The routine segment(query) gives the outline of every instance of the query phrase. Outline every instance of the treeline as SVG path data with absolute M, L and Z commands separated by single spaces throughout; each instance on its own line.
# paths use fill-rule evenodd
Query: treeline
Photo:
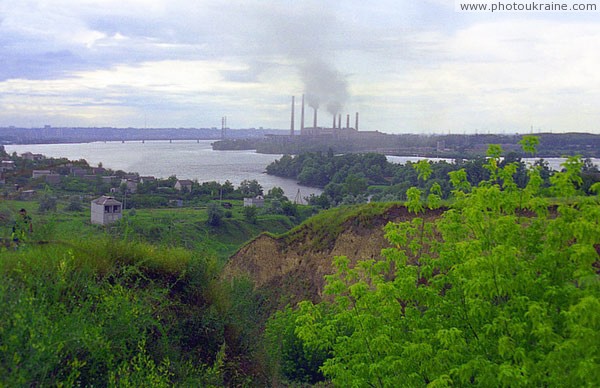
M 227 139 L 213 142 L 213 150 L 228 150 L 255 149 L 258 153 L 279 154 L 299 154 L 309 152 L 326 152 L 330 147 L 337 153 L 375 152 L 382 152 L 392 155 L 419 155 L 431 157 L 456 158 L 472 158 L 484 156 L 489 144 L 499 144 L 507 151 L 513 151 L 523 155 L 519 144 L 525 136 L 517 134 L 470 134 L 427 135 L 407 134 L 388 134 L 377 132 L 359 132 L 354 136 L 273 136 L 260 139 Z M 560 157 L 564 155 L 580 154 L 584 157 L 600 157 L 600 135 L 584 133 L 563 133 L 559 134 L 541 133 L 538 138 L 537 154 L 546 157 Z
M 267 166 L 267 173 L 278 176 L 295 179 L 301 184 L 323 188 L 324 192 L 319 196 L 313 196 L 308 200 L 312 204 L 324 208 L 344 204 L 362 203 L 368 200 L 381 201 L 400 201 L 406 199 L 406 192 L 411 186 L 426 190 L 435 185 L 440 185 L 442 198 L 448 198 L 452 190 L 449 173 L 464 169 L 470 184 L 474 186 L 490 178 L 490 173 L 486 166 L 486 158 L 480 157 L 469 160 L 458 159 L 451 163 L 445 161 L 429 162 L 432 172 L 431 178 L 426 181 L 420 180 L 412 162 L 401 165 L 389 162 L 384 155 L 374 153 L 334 155 L 331 149 L 327 152 L 306 153 L 295 156 L 285 155 Z M 520 188 L 524 187 L 528 179 L 527 167 L 517 152 L 509 152 L 500 160 L 500 167 L 515 164 L 514 180 Z M 588 158 L 582 165 L 582 181 L 579 187 L 582 194 L 589 194 L 589 187 L 600 179 L 597 167 Z M 550 178 L 554 173 L 542 158 L 533 163 L 539 168 L 544 187 L 548 187 Z

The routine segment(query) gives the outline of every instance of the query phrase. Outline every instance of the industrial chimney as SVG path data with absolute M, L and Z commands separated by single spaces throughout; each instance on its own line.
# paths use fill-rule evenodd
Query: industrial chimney
M 351 115 L 347 114 L 346 121 L 346 129 L 347 129 L 351 128 L 349 127 L 350 123 L 350 116 Z
M 355 128 L 357 132 L 359 129 L 359 114 L 360 113 L 356 112 L 355 124 Z
M 333 114 L 333 121 L 332 128 L 335 129 L 336 127 L 336 116 L 337 115 Z
M 338 116 L 338 123 L 337 128 L 339 129 L 343 128 L 341 126 L 341 116 L 342 118 L 341 112 Z
M 301 117 L 301 131 L 304 130 L 304 118 L 305 108 L 304 97 L 304 93 L 302 96 Z
M 314 107 L 314 118 L 313 127 L 316 128 L 317 128 L 317 109 L 318 108 Z
M 290 136 L 293 137 L 294 135 L 294 125 L 295 119 L 294 115 L 295 103 L 295 96 L 292 96 L 291 111 L 291 119 Z

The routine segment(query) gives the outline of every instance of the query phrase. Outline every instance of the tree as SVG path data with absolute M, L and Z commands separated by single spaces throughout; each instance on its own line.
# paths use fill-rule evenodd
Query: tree
M 244 206 L 243 208 L 243 212 L 245 220 L 250 223 L 256 223 L 257 219 L 257 207 L 253 206 Z
M 69 202 L 66 208 L 67 211 L 71 211 L 78 212 L 83 210 L 83 207 L 82 202 L 80 196 L 74 195 L 69 198 Z
M 57 205 L 57 199 L 49 192 L 45 192 L 40 199 L 38 211 L 41 213 L 44 213 L 56 211 Z
M 212 202 L 208 204 L 207 209 L 207 224 L 210 226 L 219 226 L 221 223 L 224 215 L 222 208 L 216 203 Z
M 288 200 L 285 194 L 283 189 L 279 187 L 273 187 L 273 188 L 269 190 L 266 196 L 266 198 L 271 199 L 275 199 L 280 201 L 284 201 Z
M 596 386 L 600 380 L 600 319 L 600 287 L 596 266 L 600 259 L 597 249 L 600 244 L 600 197 L 573 200 L 579 183 L 577 157 L 566 161 L 564 171 L 553 175 L 554 194 L 569 198 L 551 212 L 550 203 L 539 195 L 542 182 L 538 169 L 530 168 L 527 185 L 520 189 L 510 177 L 516 171 L 509 166 L 501 167 L 498 149 L 494 149 L 485 167 L 491 178 L 472 188 L 463 169 L 452 175 L 454 202 L 450 209 L 436 219 L 416 217 L 410 221 L 386 225 L 386 235 L 393 247 L 383 251 L 384 260 L 363 260 L 352 266 L 348 257 L 335 258 L 336 274 L 327 277 L 326 292 L 333 300 L 319 303 L 301 302 L 297 318 L 293 322 L 294 332 L 307 348 L 326 352 L 329 356 L 320 369 L 337 386 L 465 386 L 560 386 L 567 382 L 572 386 Z M 409 195 L 413 211 L 439 206 L 439 194 L 432 190 L 424 204 L 419 188 Z M 592 187 L 600 194 L 600 183 Z
M 246 197 L 255 197 L 263 194 L 263 190 L 261 185 L 259 184 L 257 180 L 243 180 L 240 184 L 239 189 L 242 194 Z

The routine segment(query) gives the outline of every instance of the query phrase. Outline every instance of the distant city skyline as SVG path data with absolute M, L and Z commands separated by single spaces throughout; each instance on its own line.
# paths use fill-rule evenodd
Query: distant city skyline
M 331 113 L 361 115 L 360 129 L 395 133 L 476 133 L 583 132 L 600 133 L 600 71 L 600 12 L 457 12 L 455 0 L 384 0 L 371 3 L 356 1 L 190 0 L 45 0 L 25 0 L 0 4 L 0 127 L 51 127 L 219 128 L 224 115 L 230 128 L 290 128 L 290 96 L 296 96 L 296 126 L 299 130 L 300 97 L 306 93 L 307 109 L 306 123 L 312 124 L 312 110 L 307 105 L 319 105 L 319 126 L 331 126 Z

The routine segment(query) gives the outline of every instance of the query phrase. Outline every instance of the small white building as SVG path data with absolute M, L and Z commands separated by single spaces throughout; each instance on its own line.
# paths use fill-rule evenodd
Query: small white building
M 185 191 L 190 192 L 192 191 L 193 183 L 191 180 L 179 180 L 175 183 L 174 187 L 176 190 L 181 191 Z
M 114 222 L 119 220 L 122 216 L 122 203 L 109 196 L 103 196 L 96 199 L 91 202 L 91 224 L 107 225 Z
M 244 198 L 244 207 L 254 206 L 257 207 L 264 207 L 264 197 L 259 195 L 259 196 L 248 198 Z

